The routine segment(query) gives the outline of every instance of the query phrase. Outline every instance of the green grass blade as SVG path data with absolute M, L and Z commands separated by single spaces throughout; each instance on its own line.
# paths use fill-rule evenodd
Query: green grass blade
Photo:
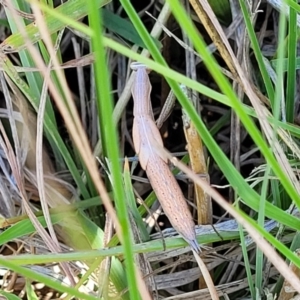
M 251 267 L 247 250 L 247 244 L 246 246 L 245 241 L 244 232 L 242 226 L 239 224 L 240 235 L 241 245 L 243 255 L 243 259 L 245 264 L 246 275 L 247 273 L 248 284 L 252 298 L 253 299 L 255 299 L 255 292 L 254 285 L 252 277 Z
M 263 79 L 268 96 L 270 100 L 272 107 L 274 104 L 274 89 L 271 80 L 264 63 L 262 53 L 261 53 L 259 44 L 257 39 L 256 34 L 252 25 L 248 11 L 245 3 L 243 0 L 239 0 L 239 1 L 244 18 L 247 30 L 256 59 Z
M 68 217 L 70 218 L 61 221 L 60 224 L 64 229 L 64 234 L 68 234 L 69 238 L 69 245 L 75 249 L 78 250 L 84 251 L 92 249 L 100 249 L 104 247 L 103 243 L 104 233 L 98 226 L 87 217 L 85 213 L 80 210 L 72 212 L 74 213 Z M 117 258 L 113 257 L 111 262 L 110 275 L 110 279 L 118 292 L 121 292 L 128 287 L 126 276 L 125 272 L 121 263 Z M 88 256 L 86 256 L 85 260 L 88 265 L 92 266 L 95 260 L 87 260 Z M 123 299 L 129 299 L 127 292 L 123 297 Z M 74 235 L 74 228 L 77 228 L 76 235 Z
M 0 289 L 0 295 L 2 295 L 6 298 L 4 299 L 13 300 L 20 300 L 22 299 L 17 296 L 11 293 L 4 291 Z
M 60 253 L 40 255 L 31 255 L 13 256 L 9 257 L 9 260 L 17 265 L 22 265 L 26 264 L 29 260 L 33 264 L 40 264 L 47 263 L 55 261 L 57 262 L 72 261 L 80 260 L 93 259 L 101 257 L 116 256 L 123 256 L 124 253 L 123 246 L 116 246 L 118 247 L 107 248 L 103 248 L 91 251 L 82 251 L 66 253 Z M 222 241 L 239 240 L 239 233 L 236 229 L 236 231 L 220 231 L 217 233 L 212 233 L 205 235 L 201 235 L 201 238 L 197 238 L 200 244 L 208 244 Z M 156 251 L 164 251 L 164 246 L 161 240 L 154 240 L 149 242 L 134 245 L 133 249 L 134 253 L 148 253 Z M 166 249 L 172 249 L 181 248 L 188 245 L 180 236 L 176 238 L 165 238 Z
M 129 209 L 139 230 L 141 237 L 142 241 L 148 241 L 150 238 L 145 223 L 142 218 L 137 207 L 132 185 L 131 180 L 129 166 L 127 158 L 125 161 L 124 168 L 123 176 L 124 184 L 124 189 L 126 197 L 125 198 Z
M 97 300 L 98 298 L 89 295 L 85 293 L 80 292 L 75 288 L 68 287 L 62 284 L 58 281 L 55 281 L 49 277 L 33 271 L 28 268 L 22 267 L 17 265 L 12 262 L 8 261 L 7 259 L 3 258 L 0 257 L 0 265 L 16 272 L 19 274 L 38 282 L 45 283 L 45 285 L 54 289 L 54 290 L 72 295 L 80 299 L 91 300 Z M 31 263 L 30 261 L 27 261 L 26 264 Z
M 284 2 L 290 6 L 290 8 L 293 8 L 296 12 L 300 13 L 300 5 L 296 2 L 298 1 L 292 0 L 285 0 Z
M 223 92 L 232 102 L 234 110 L 244 125 L 247 131 L 264 156 L 268 163 L 272 168 L 278 177 L 288 193 L 297 206 L 300 207 L 300 200 L 296 190 L 278 163 L 271 150 L 264 140 L 261 134 L 253 122 L 244 111 L 239 100 L 233 91 L 227 80 L 221 72 L 214 59 L 207 50 L 205 45 L 190 20 L 187 16 L 177 0 L 169 2 L 177 19 L 183 29 L 190 33 L 190 37 L 194 44 L 196 49 L 201 55 L 208 69 Z M 194 119 L 198 117 L 194 115 Z M 200 130 L 199 134 L 201 134 Z
M 281 119 L 284 121 L 286 121 L 285 103 L 284 98 L 284 88 L 283 65 L 283 60 L 285 56 L 285 47 L 286 25 L 286 21 L 285 17 L 283 13 L 281 13 L 279 19 L 279 23 L 278 30 L 279 28 L 278 38 L 278 44 L 277 53 L 278 63 L 276 67 L 276 76 L 277 74 L 276 82 L 275 95 L 273 111 L 273 115 L 275 119 Z
M 288 67 L 287 80 L 286 103 L 286 121 L 293 123 L 294 121 L 295 94 L 296 80 L 296 67 L 297 45 L 297 30 L 296 32 L 297 24 L 297 14 L 294 9 L 290 8 L 289 18 L 288 37 Z
M 243 108 L 226 79 L 222 75 L 215 61 L 207 51 L 205 46 L 191 22 L 177 0 L 172 0 L 169 5 L 173 8 L 174 14 L 185 31 L 190 33 L 190 38 L 201 55 L 210 71 L 214 75 L 217 82 L 223 90 L 226 95 L 231 101 L 234 109 L 239 117 L 243 122 L 247 130 L 260 149 L 289 194 L 298 206 L 300 206 L 298 194 L 295 189 L 287 178 L 267 145 L 253 122 L 244 111 Z M 250 188 L 239 173 L 238 173 L 213 139 L 202 121 L 193 107 L 184 95 L 176 82 L 168 79 L 168 82 L 183 107 L 187 112 L 191 119 L 194 123 L 205 144 L 228 180 L 232 186 L 244 201 L 253 209 L 258 210 L 259 206 L 259 197 L 257 193 Z M 129 2 L 130 1 L 121 0 L 124 8 L 143 39 L 154 59 L 165 66 L 165 63 L 159 51 L 149 37 L 149 35 Z M 284 222 L 289 222 L 287 219 L 288 214 L 283 218 L 277 214 L 282 210 L 278 210 L 269 204 L 266 204 L 266 214 L 272 218 L 272 213 L 276 212 L 277 217 L 281 220 L 285 219 Z M 162 73 L 168 77 L 169 71 L 166 67 Z M 140 62 L 149 61 L 144 58 Z M 153 62 L 149 67 L 155 66 Z M 119 50 L 115 48 L 116 51 L 121 51 Z
M 225 24 L 229 24 L 230 23 L 231 15 L 230 3 L 229 0 L 208 0 L 208 2 L 211 6 L 214 12 L 218 18 L 219 19 Z
M 269 181 L 268 179 L 270 172 L 271 171 L 269 166 L 267 166 L 264 176 L 264 177 L 261 190 L 260 202 L 260 206 L 258 212 L 258 217 L 257 222 L 258 226 L 262 227 L 263 228 L 264 227 L 265 217 L 265 209 L 267 194 Z M 256 267 L 255 286 L 261 295 L 262 293 L 263 274 L 264 266 L 264 262 L 263 264 L 264 256 L 262 250 L 257 247 L 256 252 Z
M 0 245 L 4 245 L 6 243 L 10 241 L 21 237 L 27 235 L 34 233 L 36 230 L 32 223 L 29 219 L 27 219 L 19 222 L 9 228 L 1 233 L 0 236 Z M 51 216 L 51 218 L 52 224 L 56 224 L 63 219 L 64 219 L 64 214 L 55 214 Z M 45 218 L 42 216 L 37 218 L 40 223 L 44 228 L 47 226 L 46 223 Z
M 288 63 L 289 59 L 287 58 L 286 58 L 282 60 L 283 66 L 283 71 L 286 72 L 288 71 Z M 295 70 L 299 70 L 300 68 L 300 58 L 298 57 L 296 57 L 295 62 Z M 279 61 L 278 59 L 274 59 L 270 61 L 271 65 L 275 68 L 276 68 Z
M 218 144 L 214 140 L 204 124 L 197 114 L 197 113 L 186 98 L 180 96 L 179 100 L 184 108 L 186 110 L 193 121 L 198 131 L 201 132 L 201 138 L 207 147 L 229 182 L 246 204 L 254 210 L 258 211 L 260 198 L 258 194 L 249 186 L 241 175 L 234 167 L 220 148 Z M 201 93 L 203 92 L 202 85 L 193 81 L 182 75 L 131 51 L 117 42 L 105 38 L 105 45 L 118 52 L 135 60 L 137 60 L 145 64 L 157 72 L 165 76 L 182 83 L 187 86 L 192 88 Z M 266 216 L 282 223 L 295 229 L 300 225 L 300 221 L 296 218 L 279 209 L 273 205 L 267 202 L 266 205 Z M 177 93 L 181 91 L 179 87 L 179 91 L 173 91 Z M 204 91 L 208 88 L 204 87 Z M 212 95 L 216 92 L 212 91 Z
M 37 300 L 39 299 L 36 294 L 32 285 L 31 286 L 31 281 L 27 279 L 26 280 L 26 295 L 28 299 L 33 300 Z
M 102 20 L 98 11 L 96 3 L 90 1 L 88 2 L 89 14 L 89 21 L 90 27 L 94 30 L 94 34 L 92 38 L 92 47 L 95 53 L 96 58 L 94 63 L 97 86 L 97 91 L 98 100 L 97 105 L 101 122 L 102 138 L 105 143 L 108 156 L 110 161 L 113 191 L 119 220 L 122 230 L 121 234 L 122 234 L 125 259 L 126 270 L 130 299 L 140 299 L 135 272 L 134 257 L 133 253 L 130 226 L 128 218 L 128 213 L 126 204 L 124 201 L 124 195 L 120 164 L 119 161 L 119 149 L 116 128 L 112 116 L 113 110 L 110 86 L 109 76 L 106 63 L 105 49 L 103 44 L 102 29 Z
M 78 20 L 86 16 L 88 12 L 87 1 L 83 0 L 70 0 L 53 9 L 41 3 L 38 5 L 46 12 L 44 16 L 45 23 L 47 24 L 48 28 L 50 34 L 55 33 L 60 30 L 67 26 L 72 26 L 75 24 L 76 27 L 80 29 L 87 27 L 82 25 L 78 27 L 78 22 L 73 20 Z M 14 52 L 19 51 L 25 48 L 25 42 L 23 37 L 21 33 L 15 33 L 7 38 L 0 46 L 1 49 L 5 52 Z M 39 30 L 34 23 L 26 26 L 25 31 L 28 37 L 33 44 L 41 40 L 41 35 Z M 111 0 L 95 0 L 95 7 L 99 8 L 107 4 Z M 34 1 L 28 1 L 33 2 L 38 3 Z
M 36 99 L 40 99 L 43 81 L 42 77 L 41 76 L 38 72 L 26 72 L 25 75 L 30 89 L 35 96 Z M 30 54 L 27 50 L 24 50 L 19 53 L 21 61 L 23 67 L 35 67 L 35 64 Z M 12 37 L 15 33 L 20 34 L 19 30 L 14 19 L 11 15 L 10 11 L 6 8 L 5 10 L 10 27 L 12 30 Z M 50 102 L 49 97 L 47 97 L 46 110 L 53 123 L 55 124 L 55 118 L 53 109 Z M 11 2 L 13 2 L 16 8 L 20 10 L 25 8 L 20 7 L 17 0 L 15 0 Z M 19 18 L 19 22 L 21 22 L 23 26 L 26 26 L 25 22 L 23 19 Z M 27 7 L 29 13 L 29 6 L 28 8 Z
M 128 41 L 141 47 L 145 48 L 145 45 L 140 37 L 137 32 L 134 26 L 130 22 L 123 18 L 115 14 L 111 11 L 107 9 L 103 8 L 102 10 L 103 22 L 103 26 L 105 27 L 117 35 L 122 37 Z M 153 38 L 153 41 L 156 43 L 158 48 L 162 48 L 162 45 L 158 40 Z
M 238 212 L 243 216 L 244 220 L 245 219 L 256 229 L 259 234 L 267 240 L 268 240 L 270 244 L 276 248 L 285 258 L 291 260 L 299 269 L 300 265 L 300 258 L 287 247 L 280 241 L 278 240 L 268 232 L 262 228 L 251 218 L 241 211 Z

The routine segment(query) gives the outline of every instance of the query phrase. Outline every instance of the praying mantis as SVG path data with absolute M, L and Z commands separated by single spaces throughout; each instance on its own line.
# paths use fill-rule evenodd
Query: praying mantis
M 200 247 L 196 239 L 195 226 L 190 210 L 179 186 L 168 166 L 167 160 L 161 157 L 155 148 L 156 145 L 163 147 L 163 142 L 159 131 L 154 120 L 150 96 L 151 90 L 151 85 L 145 65 L 138 63 L 132 63 L 131 68 L 136 71 L 136 76 L 132 88 L 132 93 L 134 101 L 134 116 L 133 129 L 132 133 L 135 151 L 138 155 L 141 167 L 146 171 L 147 176 L 154 191 L 166 215 L 174 228 L 186 241 L 196 253 L 200 253 Z
M 136 76 L 131 90 L 134 101 L 134 109 L 133 113 L 134 117 L 133 128 L 132 132 L 135 151 L 138 155 L 140 164 L 145 171 L 152 187 L 166 215 L 174 228 L 186 241 L 190 245 L 196 260 L 208 287 L 212 300 L 218 300 L 219 297 L 209 273 L 199 254 L 201 250 L 196 238 L 194 222 L 186 201 L 178 184 L 167 164 L 167 160 L 161 157 L 157 150 L 158 147 L 163 147 L 163 142 L 159 131 L 155 123 L 152 108 L 150 96 L 152 86 L 149 79 L 146 66 L 139 63 L 132 63 L 131 68 L 136 71 Z

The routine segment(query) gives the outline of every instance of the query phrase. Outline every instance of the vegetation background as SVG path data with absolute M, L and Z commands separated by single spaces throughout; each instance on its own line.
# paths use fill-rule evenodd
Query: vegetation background
M 57 298 L 102 299 L 206 299 L 210 297 L 203 278 L 185 242 L 170 227 L 135 156 L 131 135 L 133 116 L 130 90 L 134 79 L 129 66 L 132 61 L 139 61 L 151 69 L 150 78 L 153 87 L 151 95 L 155 119 L 157 119 L 167 99 L 173 96 L 178 100 L 161 129 L 165 148 L 182 163 L 171 167 L 178 179 L 193 213 L 199 243 L 204 247 L 201 256 L 209 270 L 219 296 L 224 299 L 291 299 L 300 292 L 298 247 L 300 222 L 298 211 L 300 205 L 299 162 L 299 104 L 300 98 L 298 29 L 300 6 L 296 0 L 231 0 L 149 1 L 69 0 L 64 2 L 48 0 L 1 0 L 0 80 L 1 84 L 0 127 L 0 165 L 1 169 L 0 192 L 1 295 L 8 299 L 52 299 Z

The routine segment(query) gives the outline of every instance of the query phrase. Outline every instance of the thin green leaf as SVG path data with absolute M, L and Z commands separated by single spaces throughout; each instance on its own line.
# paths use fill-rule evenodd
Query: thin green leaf
M 234 167 L 212 137 L 205 125 L 199 117 L 197 113 L 187 100 L 183 97 L 179 95 L 178 99 L 193 121 L 198 131 L 201 132 L 201 137 L 204 142 L 217 163 L 221 168 L 224 174 L 233 188 L 235 189 L 238 194 L 249 207 L 257 211 L 259 208 L 259 196 L 245 181 L 241 175 Z M 105 45 L 122 54 L 147 65 L 148 67 L 165 76 L 182 83 L 187 86 L 201 93 L 207 88 L 203 88 L 201 84 L 190 79 L 170 69 L 152 61 L 127 49 L 127 48 L 116 42 L 105 38 Z M 294 227 L 296 226 L 300 226 L 300 220 L 293 216 L 292 216 L 271 204 L 267 202 L 266 205 L 266 216 L 290 227 L 295 229 L 300 227 Z M 291 129 L 296 127 L 289 125 Z M 175 92 L 179 94 L 181 90 L 177 91 Z M 216 93 L 213 90 L 212 94 Z
M 142 241 L 148 241 L 150 238 L 145 223 L 142 218 L 137 207 L 135 198 L 131 181 L 130 173 L 128 164 L 128 160 L 126 159 L 125 161 L 123 177 L 124 179 L 124 189 L 126 197 L 125 197 L 129 210 L 133 217 L 135 221 L 141 235 Z
M 28 218 L 17 223 L 1 233 L 0 236 L 0 245 L 3 245 L 8 242 L 15 239 L 34 233 L 36 230 L 32 223 Z M 65 214 L 53 214 L 55 215 L 51 215 L 51 218 L 52 224 L 56 224 L 65 218 Z M 44 228 L 47 226 L 45 220 L 46 219 L 42 216 L 37 218 L 40 223 Z
M 265 172 L 261 190 L 260 202 L 259 207 L 258 213 L 257 224 L 263 228 L 264 227 L 265 219 L 265 207 L 269 182 L 268 178 L 271 170 L 269 166 L 268 165 L 265 171 Z M 263 273 L 264 267 L 264 263 L 263 259 L 264 259 L 263 251 L 257 247 L 256 250 L 256 273 L 255 284 L 256 290 L 257 288 L 260 293 L 262 293 Z
M 97 297 L 93 297 L 85 293 L 80 292 L 75 288 L 68 287 L 62 284 L 58 281 L 55 281 L 49 277 L 33 271 L 28 268 L 22 267 L 17 265 L 12 262 L 9 261 L 5 258 L 1 258 L 0 256 L 0 263 L 2 267 L 5 267 L 16 272 L 17 273 L 33 280 L 44 283 L 49 287 L 50 287 L 60 292 L 69 294 L 76 297 L 80 299 L 93 300 L 97 300 L 98 298 Z M 19 299 L 20 298 L 10 298 L 14 300 Z M 26 264 L 30 263 L 30 260 L 25 263 Z M 3 293 L 3 291 L 0 292 Z
M 55 261 L 58 262 L 82 260 L 90 259 L 94 259 L 100 257 L 117 256 L 123 256 L 124 254 L 123 246 L 118 246 L 114 247 L 108 248 L 103 248 L 91 251 L 81 251 L 77 252 L 48 254 L 44 255 L 39 255 L 25 254 L 21 256 L 13 256 L 9 257 L 9 260 L 17 265 L 24 265 L 29 261 L 33 264 L 40 264 L 47 263 Z M 202 235 L 198 239 L 199 244 L 203 245 L 223 241 L 235 240 L 239 240 L 239 231 L 220 231 L 217 233 L 213 233 Z M 133 253 L 148 253 L 156 251 L 164 251 L 164 246 L 161 240 L 153 240 L 148 242 L 140 244 L 135 244 L 133 247 Z M 187 242 L 183 240 L 180 236 L 176 238 L 165 238 L 165 243 L 166 249 L 174 249 L 181 248 L 187 246 Z
M 231 19 L 231 13 L 230 4 L 229 0 L 208 0 L 208 1 L 217 17 L 225 24 L 229 24 Z
M 248 34 L 254 51 L 255 57 L 258 63 L 259 68 L 267 91 L 268 97 L 270 100 L 272 107 L 274 104 L 274 89 L 271 80 L 264 63 L 262 53 L 261 53 L 259 44 L 253 27 L 251 22 L 250 15 L 247 10 L 246 4 L 243 0 L 239 0 L 239 1 L 244 18 Z
M 6 298 L 4 299 L 13 300 L 20 300 L 22 299 L 17 296 L 11 293 L 1 290 L 0 289 L 0 294 L 4 296 Z
M 144 27 L 129 1 L 121 0 L 124 8 L 146 44 L 152 56 L 159 64 L 152 63 L 147 59 L 136 54 L 130 53 L 131 58 L 139 60 L 160 73 L 167 77 L 168 82 L 181 104 L 188 114 L 195 125 L 203 141 L 228 180 L 237 193 L 249 207 L 255 210 L 259 210 L 259 205 L 260 197 L 245 181 L 237 171 L 211 136 L 205 125 L 198 115 L 194 108 L 182 92 L 178 84 L 168 78 L 172 72 L 167 68 L 163 68 L 166 64 L 160 53 L 150 38 L 148 33 Z M 242 105 L 229 84 L 220 71 L 215 61 L 209 52 L 189 19 L 177 0 L 172 0 L 169 4 L 174 10 L 178 21 L 182 26 L 182 28 L 188 32 L 196 48 L 202 56 L 212 74 L 232 104 L 237 114 L 243 122 L 249 133 L 252 137 L 279 178 L 294 201 L 300 205 L 299 198 L 297 193 L 274 157 L 271 151 L 253 122 L 244 111 Z M 275 219 L 274 214 L 279 222 L 287 222 L 294 227 L 299 221 L 295 218 L 291 223 L 291 216 L 267 202 L 266 205 L 266 216 Z M 106 45 L 112 46 L 114 42 L 106 40 Z M 184 84 L 188 81 L 184 78 L 185 82 L 178 80 Z M 114 47 L 119 53 L 122 50 Z M 130 51 L 126 51 L 127 55 Z M 193 83 L 194 87 L 197 84 Z M 210 91 L 209 94 L 214 93 Z
M 8 21 L 5 19 L 0 19 L 0 26 L 3 26 L 10 29 Z
M 142 40 L 138 34 L 134 26 L 130 22 L 123 18 L 115 14 L 109 10 L 104 8 L 102 10 L 103 22 L 103 26 L 105 27 L 117 35 L 121 36 L 122 37 L 128 41 L 141 47 L 146 48 L 146 47 Z M 153 40 L 156 44 L 158 48 L 162 48 L 162 45 L 158 40 L 153 38 Z
M 37 300 L 39 299 L 35 293 L 34 289 L 31 284 L 31 281 L 27 279 L 26 280 L 26 295 L 28 299 L 33 300 Z
M 287 80 L 286 103 L 286 121 L 293 123 L 294 121 L 295 94 L 296 86 L 296 67 L 297 45 L 298 38 L 297 35 L 297 15 L 296 11 L 291 8 L 290 7 L 289 20 L 288 46 L 288 67 Z
M 288 71 L 288 58 L 284 58 L 282 61 L 283 65 L 283 71 L 286 72 Z M 300 68 L 300 57 L 296 57 L 294 64 L 295 68 L 295 70 L 299 70 Z M 270 61 L 272 66 L 275 68 L 276 68 L 279 62 L 279 60 L 278 59 L 274 59 Z
M 247 245 L 245 243 L 244 231 L 241 225 L 239 224 L 240 235 L 241 245 L 243 255 L 243 259 L 245 264 L 246 275 L 247 273 L 248 284 L 252 298 L 253 299 L 255 299 L 255 294 L 254 285 L 252 277 L 251 267 L 250 263 L 247 249 Z
M 73 26 L 77 29 L 82 29 L 86 26 L 78 26 L 78 22 L 73 20 L 78 20 L 86 16 L 88 12 L 87 1 L 83 0 L 70 0 L 53 9 L 52 9 L 45 5 L 39 2 L 39 6 L 46 12 L 44 16 L 45 22 L 47 25 L 50 34 L 55 33 L 60 30 L 67 26 Z M 25 42 L 22 33 L 18 32 L 10 36 L 0 45 L 0 49 L 4 52 L 14 52 L 19 51 L 25 48 Z M 41 34 L 35 23 L 31 23 L 30 25 L 26 26 L 25 31 L 28 37 L 33 44 L 41 40 Z M 95 7 L 99 8 L 105 5 L 111 1 L 109 0 L 96 0 Z
M 111 94 L 110 84 L 106 61 L 105 48 L 103 44 L 102 25 L 102 20 L 99 13 L 98 13 L 96 4 L 92 1 L 88 1 L 89 23 L 94 32 L 91 40 L 93 49 L 95 52 L 95 61 L 94 66 L 97 85 L 97 106 L 99 114 L 100 127 L 101 133 L 102 145 L 105 145 L 105 155 L 106 153 L 110 162 L 112 181 L 112 185 L 114 193 L 114 198 L 117 210 L 118 218 L 121 225 L 125 260 L 128 287 L 130 299 L 140 299 L 135 272 L 135 266 L 132 246 L 130 226 L 128 218 L 128 213 L 127 206 L 124 200 L 124 194 L 119 157 L 119 151 L 117 134 L 115 125 L 112 118 L 113 108 Z

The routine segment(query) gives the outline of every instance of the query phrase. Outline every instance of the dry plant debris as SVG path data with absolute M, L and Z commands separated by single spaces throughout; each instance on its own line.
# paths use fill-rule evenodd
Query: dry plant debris
M 45 7 L 44 3 L 2 0 L 0 8 L 0 88 L 2 99 L 0 107 L 0 244 L 0 298 L 7 299 L 13 294 L 21 299 L 121 298 L 129 300 L 132 295 L 128 265 L 131 258 L 137 287 L 143 299 L 209 299 L 210 293 L 190 249 L 172 228 L 153 192 L 145 173 L 137 162 L 132 138 L 133 112 L 131 93 L 135 75 L 130 71 L 131 60 L 138 52 L 141 59 L 150 58 L 163 65 L 147 41 L 138 34 L 139 29 L 128 13 L 129 1 L 95 1 L 103 16 L 103 32 L 108 74 L 114 106 L 112 118 L 118 133 L 119 160 L 124 168 L 121 180 L 125 206 L 128 210 L 127 223 L 120 216 L 115 170 L 105 138 L 111 133 L 99 109 L 97 70 L 98 53 L 92 51 L 94 28 L 87 26 L 88 5 L 83 0 L 53 1 L 55 17 Z M 162 1 L 131 1 L 138 14 L 169 67 L 160 70 L 156 63 L 149 75 L 152 87 L 151 98 L 154 116 L 166 149 L 156 149 L 173 171 L 186 199 L 195 222 L 198 242 L 204 242 L 200 256 L 210 273 L 218 297 L 225 299 L 298 299 L 300 291 L 298 243 L 299 213 L 299 107 L 300 102 L 298 42 L 299 6 L 296 1 L 185 0 L 180 2 L 197 32 L 206 43 L 207 56 L 199 51 L 201 47 L 192 31 L 186 31 L 174 11 L 175 4 Z M 132 243 L 133 258 L 126 256 L 126 243 Z M 170 79 L 176 78 L 177 90 L 171 89 Z M 217 158 L 212 145 L 218 148 L 224 156 Z M 215 57 L 216 65 L 207 64 L 208 57 Z M 205 124 L 208 133 L 199 132 L 200 124 Z M 185 93 L 185 100 L 176 102 L 176 96 Z M 289 20 L 286 30 L 280 12 Z M 131 229 L 125 234 L 124 221 Z

